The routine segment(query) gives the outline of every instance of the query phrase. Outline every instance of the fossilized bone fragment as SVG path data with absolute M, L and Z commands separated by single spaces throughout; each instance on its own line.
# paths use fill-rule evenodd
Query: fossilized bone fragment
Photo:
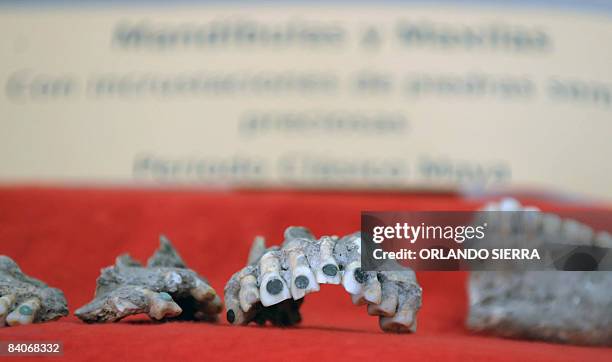
M 51 288 L 41 281 L 24 274 L 13 260 L 6 256 L 0 254 L 0 327 L 20 325 L 50 321 L 68 315 L 67 303 L 63 293 L 60 289 Z
M 469 299 L 469 314 L 467 320 L 467 327 L 473 331 L 489 333 L 504 337 L 546 340 L 553 342 L 589 345 L 612 345 L 612 271 L 554 271 L 485 271 L 471 272 L 468 285 Z M 523 207 L 514 199 L 505 199 L 501 203 L 487 205 L 486 210 L 516 211 L 525 210 L 537 212 L 531 213 L 515 214 L 520 220 L 502 220 L 512 214 L 500 215 L 497 221 L 510 227 L 503 227 L 499 230 L 503 237 L 525 238 L 536 245 L 544 240 L 565 243 L 569 242 L 601 248 L 612 248 L 611 236 L 605 232 L 595 233 L 589 227 L 574 220 L 564 220 L 556 215 L 539 212 L 535 208 Z M 608 251 L 608 258 L 612 256 Z
M 126 254 L 117 257 L 115 265 L 104 268 L 97 280 L 95 299 L 75 312 L 76 316 L 86 322 L 116 322 L 127 316 L 144 313 L 154 320 L 169 320 L 173 319 L 215 321 L 223 307 L 222 301 L 206 279 L 187 267 L 168 239 L 161 235 L 159 248 L 148 261 L 146 268 Z
M 242 325 L 252 322 L 264 324 L 269 320 L 273 325 L 284 326 L 295 325 L 301 321 L 299 309 L 305 295 L 320 290 L 319 284 L 342 284 L 355 305 L 367 305 L 368 314 L 379 316 L 379 324 L 384 331 L 403 333 L 416 332 L 416 315 L 421 305 L 421 289 L 412 270 L 376 272 L 366 272 L 361 269 L 361 240 L 359 232 L 341 238 L 324 236 L 317 240 L 308 229 L 301 227 L 290 227 L 285 230 L 284 241 L 280 247 L 266 248 L 262 237 L 256 238 L 252 247 L 247 266 L 233 275 L 225 286 L 225 299 L 227 310 L 227 319 L 231 324 Z

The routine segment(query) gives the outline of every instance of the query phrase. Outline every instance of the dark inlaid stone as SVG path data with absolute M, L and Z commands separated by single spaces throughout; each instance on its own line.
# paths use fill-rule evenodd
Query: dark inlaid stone
M 227 311 L 226 316 L 227 320 L 229 323 L 233 323 L 235 320 L 235 315 L 234 311 L 230 309 L 230 310 Z
M 331 264 L 326 264 L 328 265 L 323 266 L 322 270 L 324 274 L 332 277 L 337 275 L 338 269 L 335 265 Z
M 283 288 L 283 283 L 278 279 L 271 279 L 266 285 L 266 289 L 270 294 L 275 295 L 276 295 L 282 292 Z
M 300 289 L 305 289 L 307 288 L 309 284 L 309 280 L 306 276 L 302 275 L 301 275 L 297 277 L 296 277 L 294 282 L 296 287 Z

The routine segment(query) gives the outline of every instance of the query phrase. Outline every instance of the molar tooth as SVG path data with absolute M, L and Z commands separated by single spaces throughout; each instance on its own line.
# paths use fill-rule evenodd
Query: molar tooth
M 380 283 L 375 272 L 368 272 L 367 277 L 365 281 L 364 296 L 365 300 L 370 303 L 378 304 L 381 302 L 382 296 L 381 284 Z
M 361 266 L 359 261 L 355 261 L 348 264 L 342 278 L 342 283 L 346 291 L 352 294 L 358 295 L 362 293 L 363 288 L 363 284 L 365 281 L 365 273 L 361 270 Z
M 192 295 L 195 299 L 200 302 L 204 302 L 212 300 L 215 298 L 216 294 L 215 290 L 209 285 L 199 280 L 196 281 L 196 286 L 190 290 L 191 297 Z
M 31 324 L 34 320 L 38 311 L 40 310 L 40 301 L 36 298 L 32 298 L 22 303 L 6 317 L 6 323 L 11 326 Z
M 149 296 L 149 316 L 157 320 L 169 317 L 176 317 L 182 313 L 182 309 L 174 301 L 172 297 L 169 293 L 163 292 L 158 293 L 151 293 Z
M 401 333 L 402 332 L 416 332 L 416 322 L 415 315 L 414 311 L 404 310 L 400 310 L 392 317 L 380 317 L 379 321 L 380 325 L 383 330 Z

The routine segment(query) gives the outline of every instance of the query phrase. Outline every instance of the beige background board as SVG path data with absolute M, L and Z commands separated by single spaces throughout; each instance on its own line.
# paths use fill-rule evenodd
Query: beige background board
M 137 185 L 155 183 L 330 187 L 338 186 L 431 188 L 459 186 L 482 188 L 526 186 L 612 198 L 612 20 L 605 14 L 529 8 L 460 7 L 409 4 L 355 5 L 212 5 L 89 7 L 64 8 L 6 7 L 0 8 L 0 182 L 132 183 Z M 258 30 L 254 40 L 245 35 L 253 26 Z M 280 34 L 276 42 L 267 37 L 273 30 Z

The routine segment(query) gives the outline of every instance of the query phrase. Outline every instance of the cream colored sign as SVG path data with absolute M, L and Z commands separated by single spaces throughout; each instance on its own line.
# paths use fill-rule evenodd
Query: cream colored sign
M 0 12 L 0 111 L 0 180 L 6 183 L 39 181 L 81 183 L 193 183 L 260 186 L 354 187 L 440 187 L 501 188 L 511 186 L 543 188 L 612 198 L 612 19 L 606 15 L 520 8 L 491 8 L 359 3 L 354 5 L 280 6 L 184 5 L 177 7 L 86 7 L 47 9 L 1 7 Z

